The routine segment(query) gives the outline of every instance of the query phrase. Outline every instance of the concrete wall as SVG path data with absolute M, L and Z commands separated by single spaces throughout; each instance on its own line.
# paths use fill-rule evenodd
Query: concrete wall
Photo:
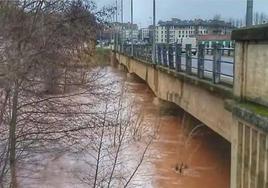
M 163 100 L 175 103 L 197 119 L 199 120 L 226 139 L 231 142 L 231 127 L 233 123 L 232 113 L 226 110 L 224 106 L 225 97 L 216 92 L 213 92 L 213 87 L 206 89 L 198 84 L 192 83 L 182 78 L 177 77 L 182 73 L 176 73 L 169 70 L 165 70 L 164 68 L 157 67 L 138 60 L 119 54 L 117 54 L 117 59 L 121 64 L 125 65 L 130 73 L 134 73 L 144 80 L 145 80 L 156 96 Z
M 268 61 L 268 41 L 260 41 L 262 42 L 254 41 L 247 41 L 243 42 L 236 42 L 235 71 L 235 76 L 236 76 L 234 88 L 234 94 L 238 97 L 244 100 L 249 100 L 258 103 L 262 105 L 268 105 L 268 71 L 267 67 Z
M 267 133 L 263 132 L 262 130 L 258 129 L 253 125 L 251 125 L 244 121 L 240 119 L 236 121 L 236 125 L 233 130 L 232 151 L 232 165 L 231 163 L 232 169 L 231 176 L 232 188 L 268 188 L 268 138 Z
M 232 40 L 235 40 L 236 44 L 235 49 L 235 76 L 234 93 L 236 97 L 243 101 L 250 101 L 262 105 L 268 106 L 268 24 L 254 27 L 244 28 L 233 31 L 232 36 Z

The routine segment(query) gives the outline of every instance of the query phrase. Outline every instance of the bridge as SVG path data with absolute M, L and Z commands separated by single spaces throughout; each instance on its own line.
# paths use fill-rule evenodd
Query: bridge
M 157 45 L 156 52 L 156 62 L 152 62 L 152 51 L 150 46 L 134 46 L 132 50 L 127 45 L 120 49 L 115 50 L 114 59 L 126 68 L 129 72 L 135 74 L 145 81 L 157 97 L 163 100 L 174 103 L 223 137 L 231 144 L 231 188 L 268 188 L 268 24 L 263 26 L 240 29 L 233 31 L 232 38 L 235 42 L 235 50 L 222 48 L 221 46 L 216 45 L 211 49 L 199 45 L 197 49 L 197 54 L 193 53 L 192 45 L 186 45 L 186 50 L 177 44 L 165 44 Z

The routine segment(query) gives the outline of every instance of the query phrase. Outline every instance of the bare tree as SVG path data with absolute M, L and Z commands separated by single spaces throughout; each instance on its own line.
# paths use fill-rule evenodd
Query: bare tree
M 47 143 L 61 140 L 64 137 L 68 137 L 70 133 L 85 129 L 89 129 L 95 126 L 94 117 L 97 117 L 97 113 L 91 110 L 96 103 L 98 97 L 106 97 L 101 94 L 102 84 L 96 82 L 103 76 L 97 71 L 92 71 L 85 76 L 84 72 L 82 82 L 80 82 L 81 70 L 89 65 L 81 57 L 85 54 L 90 56 L 93 52 L 96 38 L 96 34 L 99 28 L 100 17 L 104 14 L 103 10 L 99 12 L 94 12 L 96 8 L 92 1 L 80 0 L 65 1 L 59 0 L 47 1 L 49 0 L 27 0 L 19 1 L 1 1 L 1 12 L 0 17 L 1 21 L 0 36 L 2 41 L 0 65 L 1 67 L 1 84 L 0 149 L 0 178 L 1 186 L 9 185 L 10 188 L 17 188 L 17 170 L 20 162 L 30 154 L 48 146 Z M 95 101 L 82 101 L 77 100 L 76 96 L 85 97 L 83 98 L 95 96 Z M 89 121 L 86 123 L 81 119 L 91 116 Z M 66 87 L 71 88 L 72 92 L 66 93 Z
M 222 19 L 220 14 L 216 14 L 215 16 L 214 14 L 213 20 L 218 21 L 222 20 Z
M 77 145 L 78 155 L 79 159 L 83 158 L 84 163 L 87 168 L 74 172 L 81 181 L 89 187 L 97 188 L 100 187 L 127 187 L 131 186 L 131 182 L 138 171 L 145 158 L 150 146 L 153 141 L 158 130 L 159 126 L 155 126 L 155 130 L 147 130 L 143 127 L 146 127 L 140 116 L 136 114 L 136 107 L 134 102 L 129 103 L 123 99 L 127 98 L 121 93 L 113 100 L 106 101 L 105 107 L 103 109 L 102 118 L 100 118 L 99 127 L 94 129 L 94 131 L 87 132 L 82 138 L 88 138 L 81 144 Z M 134 144 L 140 144 L 141 147 L 137 152 L 133 147 Z M 133 129 L 141 134 L 138 135 L 137 133 L 133 134 Z M 142 133 L 137 129 L 143 129 Z M 114 128 L 116 128 L 116 132 L 114 132 Z
M 184 112 L 181 123 L 181 127 L 179 137 L 179 143 L 178 147 L 181 155 L 179 157 L 178 162 L 175 167 L 175 169 L 179 174 L 183 174 L 185 169 L 189 168 L 192 156 L 197 152 L 200 147 L 200 145 L 198 145 L 191 151 L 190 152 L 190 148 L 192 148 L 191 142 L 193 138 L 197 135 L 198 135 L 199 129 L 205 126 L 202 124 L 197 124 L 191 120 L 192 117 L 188 117 L 190 116 Z
M 258 12 L 255 12 L 254 15 L 254 24 L 257 25 L 260 23 L 260 17 Z

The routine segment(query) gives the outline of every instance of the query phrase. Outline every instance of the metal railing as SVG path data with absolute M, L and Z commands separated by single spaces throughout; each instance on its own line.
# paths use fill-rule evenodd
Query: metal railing
M 221 84 L 231 86 L 233 86 L 234 70 L 234 48 L 224 48 L 219 45 L 214 45 L 213 48 L 206 48 L 205 45 L 201 44 L 196 48 L 192 48 L 192 44 L 187 44 L 183 49 L 181 44 L 157 44 L 156 49 L 156 64 L 174 70 L 178 72 L 183 72 L 189 75 L 197 77 L 201 79 L 209 80 L 215 84 Z M 148 63 L 152 63 L 152 45 L 134 45 L 134 51 L 133 55 L 135 58 L 147 61 Z M 122 49 L 118 49 L 116 50 L 127 55 L 131 55 L 131 45 L 124 45 Z

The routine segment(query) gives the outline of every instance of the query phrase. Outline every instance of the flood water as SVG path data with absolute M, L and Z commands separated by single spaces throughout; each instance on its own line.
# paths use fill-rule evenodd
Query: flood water
M 152 154 L 149 159 L 154 170 L 152 171 L 150 180 L 152 184 L 151 186 L 157 188 L 216 188 L 228 188 L 230 185 L 230 144 L 207 127 L 200 127 L 196 135 L 189 139 L 189 144 L 185 147 L 185 138 L 187 137 L 182 131 L 188 128 L 182 127 L 183 119 L 184 117 L 182 111 L 177 115 L 173 115 L 162 113 L 160 115 L 160 127 L 157 138 L 153 143 L 150 149 Z M 155 105 L 155 97 L 149 87 L 144 83 L 132 81 L 134 79 L 127 79 L 126 83 L 130 88 L 129 92 L 136 97 L 138 103 L 140 103 L 147 117 L 146 121 L 152 121 L 150 125 L 155 126 L 153 119 L 159 116 L 156 112 L 163 107 L 160 105 Z M 176 164 L 186 161 L 187 168 L 181 173 L 176 170 Z M 118 75 L 126 74 L 124 73 L 120 72 L 113 69 L 113 71 Z
M 143 120 L 145 125 L 151 128 L 157 128 L 155 138 L 149 148 L 144 160 L 141 165 L 133 180 L 135 182 L 131 187 L 156 188 L 228 188 L 230 184 L 230 144 L 218 135 L 205 126 L 201 126 L 188 138 L 188 134 L 194 127 L 194 125 L 190 128 L 185 127 L 185 114 L 181 111 L 174 113 L 169 113 L 175 109 L 169 110 L 166 104 L 162 104 L 158 102 L 149 87 L 144 83 L 132 76 L 127 76 L 127 73 L 117 68 L 110 67 L 106 70 L 111 79 L 122 79 L 127 89 L 127 96 L 130 100 L 134 100 L 137 105 L 136 112 L 143 111 Z M 53 158 L 44 164 L 44 168 L 40 169 L 38 173 L 43 178 L 36 180 L 30 180 L 31 186 L 21 183 L 21 187 L 67 188 L 75 187 L 79 188 L 86 187 L 91 187 L 80 184 L 75 184 L 74 177 L 67 172 L 79 165 L 79 159 L 76 161 L 70 158 L 67 153 Z M 136 151 L 129 151 L 128 156 L 132 155 Z M 183 163 L 183 169 L 177 168 Z M 74 182 L 70 183 L 73 178 Z

